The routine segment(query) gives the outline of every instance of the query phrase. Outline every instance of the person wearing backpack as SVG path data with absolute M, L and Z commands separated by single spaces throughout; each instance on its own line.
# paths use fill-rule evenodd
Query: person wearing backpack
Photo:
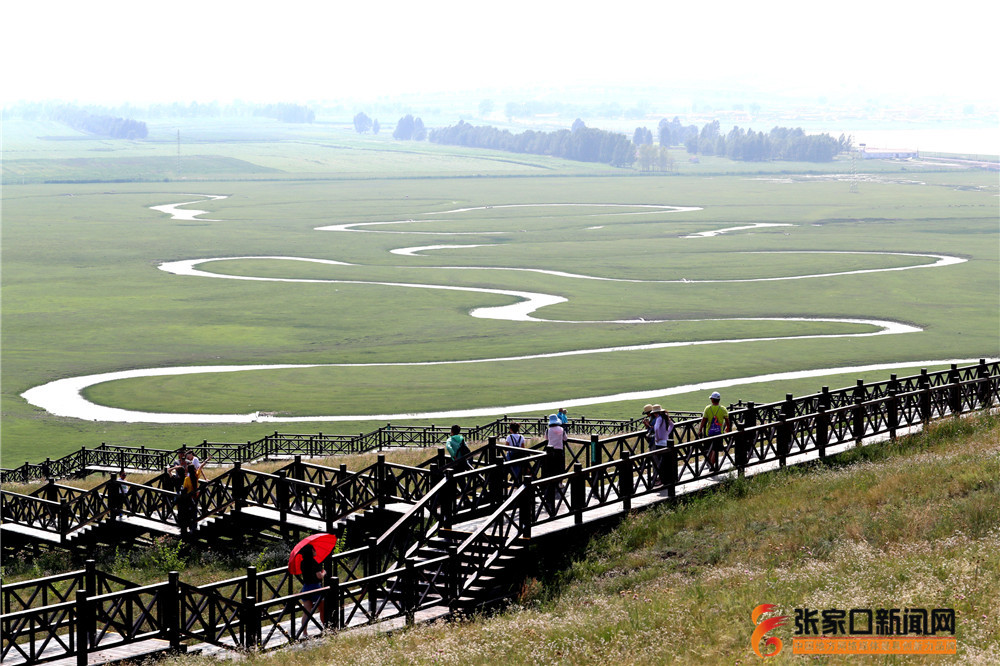
M 706 437 L 706 424 L 708 427 L 707 436 L 712 437 L 731 430 L 731 420 L 727 409 L 720 404 L 721 396 L 720 392 L 713 392 L 710 397 L 711 404 L 705 408 L 698 432 L 699 437 Z M 708 462 L 714 474 L 720 470 L 720 464 L 718 460 L 718 454 L 724 445 L 719 440 L 711 445 L 706 453 Z
M 464 437 L 460 434 L 462 428 L 458 425 L 451 426 L 451 435 L 445 445 L 449 454 L 454 461 L 462 463 L 458 466 L 465 469 L 472 469 L 470 457 L 471 451 L 466 442 Z

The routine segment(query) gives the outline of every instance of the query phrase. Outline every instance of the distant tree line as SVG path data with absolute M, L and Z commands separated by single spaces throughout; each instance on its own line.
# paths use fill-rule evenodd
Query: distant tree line
M 315 112 L 308 107 L 303 105 L 284 103 L 274 104 L 262 105 L 255 108 L 253 115 L 256 116 L 272 118 L 283 122 L 292 123 L 312 123 L 315 119 Z
M 148 135 L 148 129 L 145 122 L 118 117 L 93 114 L 81 108 L 67 105 L 59 108 L 53 116 L 54 119 L 64 123 L 77 130 L 100 136 L 121 139 L 145 139 Z
M 430 131 L 430 142 L 484 148 L 511 152 L 545 155 L 580 161 L 606 163 L 615 166 L 630 166 L 636 159 L 635 146 L 625 135 L 586 127 L 582 120 L 576 119 L 571 130 L 548 132 L 529 130 L 516 135 L 507 130 L 502 130 L 489 126 L 476 126 L 460 121 L 457 125 Z
M 705 125 L 697 135 L 690 135 L 685 139 L 684 144 L 688 152 L 694 154 L 721 156 L 740 161 L 766 161 L 775 160 L 821 162 L 832 161 L 837 154 L 851 149 L 852 139 L 842 134 L 838 140 L 827 134 L 808 135 L 800 128 L 775 127 L 767 133 L 734 127 L 728 134 L 723 135 L 720 130 L 720 124 L 717 120 Z
M 371 132 L 376 135 L 378 134 L 381 128 L 379 120 L 370 118 L 365 112 L 360 112 L 353 117 L 353 122 L 356 132 L 360 134 Z
M 420 117 L 414 118 L 411 114 L 407 114 L 398 121 L 396 128 L 393 133 L 393 137 L 398 140 L 407 140 L 422 141 L 427 138 L 427 131 Z

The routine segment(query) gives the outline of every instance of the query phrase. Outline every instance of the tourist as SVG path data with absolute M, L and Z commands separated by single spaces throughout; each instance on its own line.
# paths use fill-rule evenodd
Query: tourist
M 207 480 L 207 477 L 202 469 L 205 462 L 209 460 L 207 454 L 204 460 L 200 460 L 195 455 L 193 450 L 188 450 L 186 456 L 187 465 L 192 465 L 194 466 L 199 477 Z
M 186 449 L 182 447 L 178 454 L 177 462 L 166 470 L 169 475 L 169 481 L 172 485 L 171 489 L 176 492 L 180 492 L 183 486 L 183 482 L 186 475 L 186 470 L 188 465 L 187 458 L 187 453 Z
M 568 416 L 566 408 L 559 408 L 557 414 L 561 426 L 566 426 L 568 423 Z
M 668 464 L 669 459 L 666 452 L 670 444 L 670 439 L 673 433 L 674 425 L 667 412 L 658 404 L 650 406 L 650 424 L 653 437 L 653 450 L 660 453 L 653 455 L 654 485 L 661 485 L 666 483 L 669 469 Z
M 520 427 L 520 423 L 511 423 L 509 426 L 509 435 L 504 439 L 507 446 L 518 448 L 524 448 L 525 444 L 524 436 L 519 433 Z M 510 467 L 513 482 L 518 486 L 521 482 L 522 466 L 519 462 Z M 505 457 L 508 461 L 512 459 L 512 452 L 507 452 Z
M 650 448 L 655 440 L 653 429 L 651 411 L 652 413 L 653 404 L 645 404 L 642 410 L 643 417 L 642 424 L 645 431 L 643 437 Z
M 706 434 L 706 424 L 708 427 L 707 436 L 711 437 L 730 432 L 731 428 L 730 416 L 727 409 L 720 404 L 721 396 L 720 392 L 713 392 L 710 397 L 711 404 L 706 407 L 699 425 L 698 436 L 703 438 Z M 710 444 L 706 453 L 708 463 L 713 473 L 717 473 L 721 466 L 718 457 L 719 452 L 723 450 L 724 444 L 720 439 Z
M 451 427 L 451 435 L 445 445 L 450 457 L 459 464 L 457 466 L 464 469 L 472 469 L 471 452 L 464 438 L 461 434 L 461 428 L 458 424 Z
M 302 592 L 307 592 L 321 588 L 327 572 L 315 558 L 315 549 L 313 545 L 307 544 L 299 551 L 302 559 L 300 579 L 303 583 Z M 308 615 L 303 622 L 303 637 L 308 637 L 308 628 L 314 607 L 318 606 L 321 624 L 325 609 L 322 592 L 302 598 L 302 603 Z
M 565 472 L 565 445 L 568 439 L 557 414 L 551 414 L 548 418 L 548 428 L 546 436 L 546 454 L 545 477 L 551 477 L 560 475 Z M 556 484 L 548 484 L 546 492 L 546 500 L 547 510 L 553 515 L 556 511 Z
M 182 536 L 194 532 L 198 517 L 198 506 L 199 488 L 198 473 L 194 465 L 189 465 L 180 495 L 178 511 L 178 517 Z

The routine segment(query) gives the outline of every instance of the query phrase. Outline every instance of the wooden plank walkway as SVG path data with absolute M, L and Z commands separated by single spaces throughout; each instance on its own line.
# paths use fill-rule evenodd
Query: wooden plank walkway
M 143 661 L 155 655 L 163 654 L 170 651 L 170 646 L 168 641 L 157 639 L 148 639 L 137 642 L 88 652 L 88 664 L 93 665 L 105 664 L 128 661 Z M 77 666 L 77 656 L 73 655 L 44 662 L 53 666 Z M 4 666 L 17 666 L 25 663 L 25 659 L 19 654 L 14 654 L 12 650 L 2 662 Z M 48 650 L 49 653 L 62 652 L 62 650 Z M 118 635 L 109 634 L 109 637 L 117 639 Z M 46 651 L 43 651 L 41 657 L 44 661 Z

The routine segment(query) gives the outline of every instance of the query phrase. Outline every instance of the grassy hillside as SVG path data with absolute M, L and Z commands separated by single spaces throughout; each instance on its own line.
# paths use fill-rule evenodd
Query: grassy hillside
M 711 493 L 629 517 L 615 529 L 576 550 L 525 583 L 519 604 L 496 616 L 413 628 L 393 635 L 339 635 L 305 648 L 249 657 L 245 663 L 282 666 L 325 664 L 579 664 L 746 663 L 758 660 L 750 649 L 751 609 L 762 603 L 776 604 L 781 615 L 793 615 L 795 608 L 954 608 L 959 662 L 995 663 L 1000 650 L 1000 452 L 1000 419 L 996 415 L 941 423 L 924 434 L 850 452 L 823 463 L 793 468 L 730 484 Z M 770 633 L 784 640 L 784 650 L 772 663 L 793 663 L 791 623 Z M 173 660 L 175 666 L 214 662 L 190 657 Z M 848 656 L 819 663 L 848 663 Z

